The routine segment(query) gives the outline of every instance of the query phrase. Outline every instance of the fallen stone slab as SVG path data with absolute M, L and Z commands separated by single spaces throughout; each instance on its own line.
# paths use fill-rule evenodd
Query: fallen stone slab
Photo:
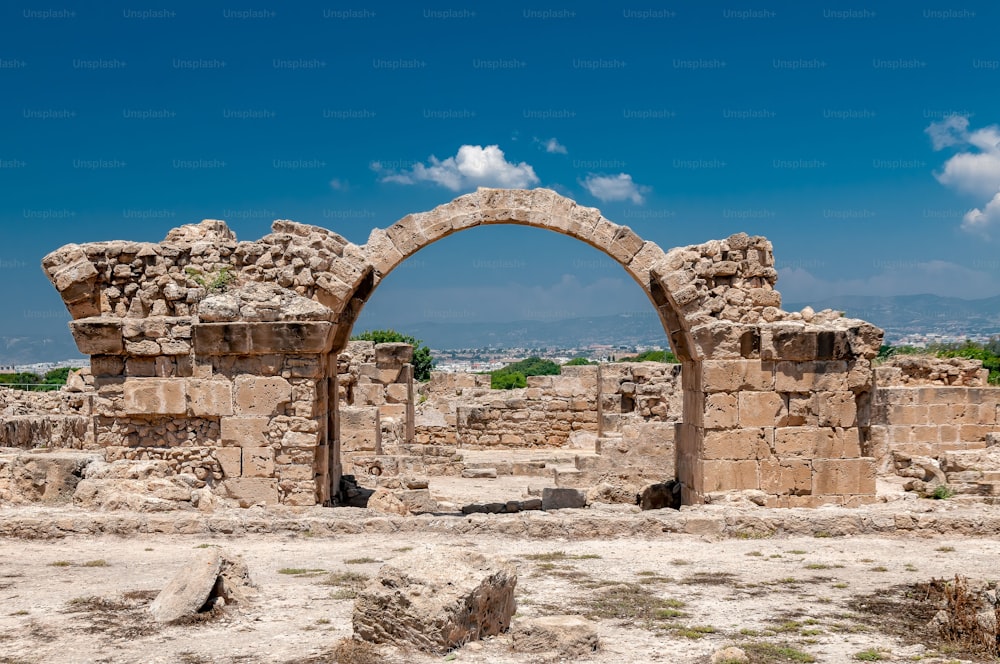
M 535 661 L 562 660 L 568 659 L 574 662 L 577 658 L 596 652 L 599 647 L 599 639 L 595 623 L 579 615 L 555 615 L 519 621 L 511 630 L 512 649 L 516 652 L 531 653 L 537 656 Z
M 468 479 L 495 479 L 497 476 L 497 469 L 492 467 L 490 468 L 465 468 L 462 472 L 462 477 Z
M 543 489 L 542 500 L 542 509 L 547 511 L 550 510 L 563 509 L 582 508 L 586 507 L 586 497 L 585 493 L 576 489 L 568 488 L 557 488 L 547 487 Z
M 149 610 L 157 622 L 168 623 L 228 604 L 238 603 L 246 599 L 251 583 L 246 565 L 239 556 L 233 556 L 213 547 L 200 552 L 172 578 L 150 605 Z
M 353 614 L 353 627 L 356 636 L 367 641 L 415 647 L 426 652 L 441 654 L 469 642 L 507 631 L 516 608 L 514 594 L 517 578 L 515 567 L 508 562 L 465 551 L 453 551 L 436 547 L 423 547 L 400 556 L 383 566 L 376 577 L 357 594 Z

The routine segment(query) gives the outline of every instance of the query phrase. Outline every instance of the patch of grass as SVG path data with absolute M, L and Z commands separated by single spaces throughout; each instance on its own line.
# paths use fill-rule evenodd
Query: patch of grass
M 918 571 L 917 567 L 911 564 L 908 563 L 904 565 L 904 569 L 907 571 L 912 572 Z
M 343 562 L 346 564 L 366 564 L 380 562 L 374 558 L 368 557 L 360 557 L 356 558 L 348 559 Z
M 679 617 L 679 611 L 684 605 L 683 601 L 662 597 L 638 584 L 619 584 L 605 588 L 583 602 L 587 616 L 593 619 L 615 619 L 626 625 L 634 624 L 651 630 L 657 623 Z
M 211 547 L 212 545 L 207 543 L 204 543 L 197 545 L 193 548 L 199 549 L 203 549 Z
M 775 554 L 771 554 L 770 553 L 769 558 L 777 559 L 775 558 L 783 558 L 783 555 L 778 553 L 773 553 Z
M 691 565 L 691 561 L 686 560 L 682 559 L 672 559 L 670 562 L 670 564 L 677 566 Z
M 716 628 L 709 626 L 687 626 L 685 627 L 675 627 L 670 631 L 675 635 L 683 638 L 694 639 L 698 639 L 702 638 L 708 634 L 712 634 L 717 632 Z
M 282 568 L 278 570 L 278 574 L 298 576 L 322 574 L 327 571 L 323 569 L 313 568 L 312 569 L 306 568 Z
M 64 560 L 59 560 L 51 563 L 50 562 L 50 566 L 65 567 L 72 566 L 73 564 L 72 562 Z
M 102 559 L 93 560 L 87 561 L 82 564 L 83 567 L 88 567 L 92 568 L 99 567 L 108 567 L 109 565 L 106 560 Z
M 763 553 L 762 552 L 758 550 L 754 550 L 746 553 L 743 555 L 754 557 L 762 557 Z
M 735 574 L 727 572 L 697 572 L 692 575 L 683 579 L 680 583 L 686 585 L 736 585 L 738 582 Z
M 886 658 L 884 656 L 878 649 L 870 648 L 854 654 L 853 659 L 861 661 L 880 661 Z
M 768 539 L 774 536 L 774 531 L 740 530 L 742 531 L 736 531 L 733 535 L 734 539 L 751 540 Z
M 804 550 L 794 549 L 796 550 L 791 550 L 787 551 L 787 553 L 795 555 L 804 555 L 808 553 L 808 551 Z
M 937 500 L 945 500 L 954 496 L 955 492 L 947 485 L 937 485 L 929 495 L 930 498 Z
M 330 595 L 331 599 L 338 600 L 351 600 L 355 599 L 359 590 L 370 579 L 366 575 L 355 572 L 346 571 L 331 573 L 320 583 L 326 585 L 337 587 Z
M 811 563 L 806 565 L 805 564 L 805 569 L 816 570 L 824 570 L 832 568 L 830 565 L 821 563 Z
M 784 644 L 780 645 L 766 642 L 754 642 L 739 645 L 748 656 L 751 664 L 796 663 L 809 663 L 816 662 L 815 657 L 790 645 Z
M 833 586 L 832 587 L 840 589 L 844 589 L 850 586 L 847 582 L 838 582 L 840 583 L 833 584 Z
M 820 530 L 813 533 L 814 538 L 831 538 L 835 536 L 828 531 Z
M 955 547 L 951 546 L 942 546 L 936 548 L 935 551 L 945 553 L 953 552 L 956 550 Z
M 408 552 L 414 549 L 414 547 L 410 546 L 403 546 L 405 547 L 401 547 L 393 549 L 394 552 L 403 553 Z
M 320 618 L 315 622 L 319 625 L 327 625 L 331 623 L 330 619 L 324 618 Z
M 29 615 L 30 612 L 26 610 L 19 610 L 9 614 L 11 616 L 18 616 Z
M 599 559 L 602 557 L 598 554 L 569 554 L 562 550 L 536 554 L 527 554 L 522 557 L 527 560 L 548 562 L 572 560 Z
M 786 585 L 794 585 L 800 583 L 800 581 L 794 577 L 785 577 L 776 581 L 776 583 Z
M 871 567 L 871 571 L 876 572 L 887 572 L 888 568 L 884 566 L 876 566 L 872 568 Z
M 147 547 L 143 550 L 149 552 L 153 551 L 155 550 L 151 547 Z

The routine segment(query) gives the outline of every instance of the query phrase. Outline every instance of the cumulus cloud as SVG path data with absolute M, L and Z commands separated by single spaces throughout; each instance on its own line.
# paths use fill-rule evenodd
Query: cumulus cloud
M 526 161 L 515 164 L 506 160 L 504 153 L 497 145 L 484 146 L 472 145 L 462 145 L 455 156 L 440 160 L 432 155 L 427 164 L 417 163 L 410 170 L 397 171 L 383 169 L 380 163 L 373 163 L 372 168 L 380 175 L 380 181 L 409 185 L 425 182 L 433 183 L 454 191 L 482 186 L 493 186 L 507 188 L 524 188 L 540 182 L 533 169 Z
M 630 201 L 635 204 L 642 204 L 645 200 L 644 195 L 651 191 L 650 187 L 638 185 L 633 181 L 631 175 L 622 172 L 617 175 L 601 175 L 590 173 L 581 183 L 589 193 L 603 202 L 616 201 Z
M 348 181 L 337 178 L 332 178 L 329 184 L 332 190 L 340 192 L 345 192 L 350 190 L 350 186 Z
M 561 154 L 567 154 L 568 152 L 567 148 L 563 145 L 554 137 L 546 140 L 535 138 L 534 141 L 542 146 L 548 153 Z
M 961 150 L 945 162 L 942 170 L 934 176 L 944 185 L 964 193 L 986 198 L 987 202 L 980 208 L 969 210 L 963 218 L 962 229 L 986 236 L 991 227 L 1000 226 L 1000 127 L 993 125 L 970 131 L 968 117 L 954 115 L 929 125 L 925 130 L 930 137 L 935 150 L 953 147 Z

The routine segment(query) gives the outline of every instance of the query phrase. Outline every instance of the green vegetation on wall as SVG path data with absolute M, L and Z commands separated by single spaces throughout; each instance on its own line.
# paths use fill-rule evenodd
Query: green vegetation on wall
M 537 375 L 559 375 L 561 371 L 560 364 L 534 356 L 521 361 L 510 364 L 500 369 L 491 372 L 491 388 L 496 389 L 510 389 L 526 386 L 526 377 Z
M 982 360 L 984 368 L 989 370 L 988 382 L 993 385 L 1000 385 L 1000 337 L 992 337 L 989 341 L 982 344 L 967 340 L 961 343 L 933 344 L 926 347 L 917 347 L 904 345 L 898 346 L 883 345 L 880 349 L 877 359 L 883 361 L 897 355 L 931 355 L 941 358 L 950 358 L 957 357 Z
M 619 358 L 618 362 L 652 362 L 679 363 L 676 357 L 670 350 L 647 350 L 635 356 Z
M 65 367 L 51 370 L 43 376 L 29 372 L 22 372 L 10 374 L 0 374 L 0 385 L 7 385 L 17 389 L 28 391 L 55 391 L 65 384 L 69 373 L 76 369 Z
M 408 335 L 404 335 L 391 329 L 365 331 L 350 338 L 356 340 L 370 341 L 376 344 L 385 343 L 406 343 L 413 346 L 413 356 L 414 378 L 419 381 L 426 381 L 430 379 L 430 373 L 434 363 L 430 350 L 426 345 L 422 345 L 422 341 Z

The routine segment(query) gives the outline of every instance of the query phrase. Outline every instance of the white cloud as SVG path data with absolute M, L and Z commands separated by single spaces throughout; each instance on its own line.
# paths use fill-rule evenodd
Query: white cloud
M 969 211 L 964 215 L 961 227 L 964 230 L 985 235 L 990 227 L 994 225 L 1000 226 L 1000 193 L 997 193 L 984 207 L 982 210 L 975 208 Z
M 981 208 L 970 209 L 963 218 L 962 229 L 987 236 L 989 228 L 1000 225 L 1000 127 L 992 125 L 969 132 L 969 118 L 962 116 L 954 115 L 929 125 L 925 130 L 931 138 L 934 149 L 939 150 L 948 147 L 958 147 L 961 151 L 949 158 L 945 163 L 942 171 L 934 175 L 944 185 L 965 193 L 987 198 L 988 202 Z
M 350 186 L 348 181 L 337 178 L 333 178 L 329 183 L 332 190 L 341 192 L 345 192 L 350 190 Z
M 616 175 L 599 175 L 590 173 L 581 184 L 586 188 L 589 193 L 603 202 L 628 200 L 635 204 L 643 204 L 645 194 L 651 191 L 650 187 L 637 185 L 629 174 L 623 173 Z
M 563 145 L 554 137 L 546 140 L 542 140 L 535 137 L 534 142 L 541 144 L 548 153 L 561 154 L 567 154 L 568 152 L 567 148 Z
M 379 163 L 373 163 L 372 167 L 380 176 L 380 181 L 411 185 L 420 182 L 430 182 L 454 191 L 482 186 L 493 186 L 507 188 L 525 188 L 540 182 L 533 169 L 526 161 L 515 164 L 507 161 L 502 150 L 496 145 L 485 146 L 461 145 L 456 156 L 441 160 L 432 155 L 426 164 L 418 163 L 408 170 L 400 171 L 384 170 Z

